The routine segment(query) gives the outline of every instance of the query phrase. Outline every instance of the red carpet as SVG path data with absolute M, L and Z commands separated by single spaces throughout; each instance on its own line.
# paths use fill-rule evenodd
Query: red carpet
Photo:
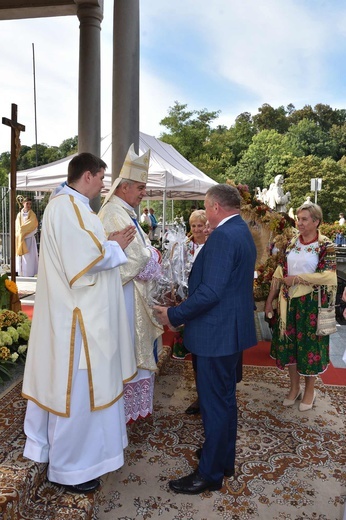
M 30 319 L 32 319 L 34 307 L 33 306 L 25 305 L 22 304 L 22 311 L 28 315 Z
M 243 352 L 243 364 L 245 365 L 267 367 L 265 366 L 272 367 L 276 366 L 274 360 L 269 356 L 270 348 L 270 342 L 266 341 L 259 341 L 257 345 Z M 320 376 L 325 385 L 335 385 L 346 386 L 346 369 L 338 368 L 335 367 L 330 363 L 327 370 L 322 374 Z M 165 326 L 165 331 L 163 335 L 163 344 L 172 347 L 173 343 L 174 332 L 170 331 Z

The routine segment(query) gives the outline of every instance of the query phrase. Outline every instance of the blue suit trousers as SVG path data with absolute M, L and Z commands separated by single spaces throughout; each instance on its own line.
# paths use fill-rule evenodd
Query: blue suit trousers
M 236 377 L 238 361 L 241 353 L 236 353 L 228 356 L 214 357 L 197 356 L 197 390 L 199 398 L 201 414 L 204 428 L 205 440 L 199 465 L 199 471 L 204 478 L 209 481 L 222 482 L 225 470 L 234 469 L 235 458 L 237 427 Z

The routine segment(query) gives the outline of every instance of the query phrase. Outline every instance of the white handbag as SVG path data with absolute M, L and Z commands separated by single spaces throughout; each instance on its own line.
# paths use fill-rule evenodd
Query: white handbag
M 318 314 L 316 335 L 321 336 L 326 336 L 334 333 L 337 331 L 336 326 L 336 320 L 335 305 L 330 305 L 326 308 L 322 308 L 321 303 L 321 289 L 319 286 L 318 293 Z

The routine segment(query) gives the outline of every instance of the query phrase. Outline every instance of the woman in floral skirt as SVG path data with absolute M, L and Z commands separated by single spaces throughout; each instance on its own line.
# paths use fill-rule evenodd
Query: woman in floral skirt
M 320 289 L 322 306 L 325 307 L 335 302 L 337 282 L 335 247 L 331 240 L 319 232 L 318 228 L 322 220 L 322 210 L 317 204 L 305 203 L 297 209 L 297 227 L 299 231 L 299 235 L 293 238 L 287 246 L 283 260 L 274 273 L 270 292 L 265 305 L 265 312 L 268 317 L 274 314 L 273 307 L 273 300 L 278 297 L 278 315 L 274 327 L 270 354 L 276 361 L 277 367 L 282 370 L 288 365 L 290 381 L 290 390 L 283 402 L 283 406 L 293 406 L 297 399 L 303 399 L 298 407 L 300 411 L 311 410 L 316 399 L 315 384 L 316 376 L 327 369 L 329 362 L 329 336 L 316 336 L 318 311 L 318 294 Z M 305 376 L 305 385 L 304 390 L 300 384 L 300 376 Z

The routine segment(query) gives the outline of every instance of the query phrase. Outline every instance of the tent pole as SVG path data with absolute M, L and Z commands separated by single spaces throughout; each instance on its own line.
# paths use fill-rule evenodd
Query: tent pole
M 166 217 L 166 199 L 167 193 L 166 188 L 163 193 L 163 210 L 162 227 L 162 240 L 163 238 L 165 233 Z

